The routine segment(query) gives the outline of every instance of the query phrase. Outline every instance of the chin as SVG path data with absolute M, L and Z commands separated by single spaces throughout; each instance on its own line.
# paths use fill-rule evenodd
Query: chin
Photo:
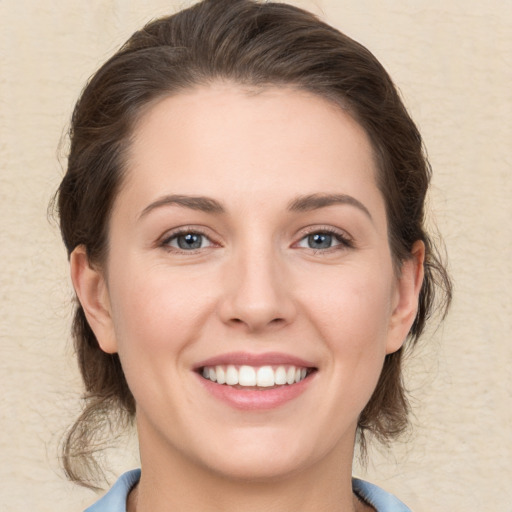
M 324 458 L 331 450 L 326 446 L 312 446 L 306 441 L 292 437 L 288 431 L 286 436 L 268 432 L 264 435 L 257 436 L 256 433 L 245 440 L 239 439 L 221 447 L 217 445 L 217 448 L 213 454 L 210 449 L 208 458 L 205 462 L 209 470 L 222 477 L 234 480 L 244 480 L 263 483 L 269 481 L 283 480 L 314 465 L 318 460 Z M 226 436 L 226 439 L 233 440 L 231 436 Z
M 295 473 L 299 472 L 307 466 L 305 462 L 281 452 L 277 457 L 255 457 L 250 459 L 234 458 L 220 462 L 214 465 L 209 466 L 210 471 L 225 479 L 233 481 L 249 481 L 252 483 L 258 483 L 275 482 L 285 479 Z

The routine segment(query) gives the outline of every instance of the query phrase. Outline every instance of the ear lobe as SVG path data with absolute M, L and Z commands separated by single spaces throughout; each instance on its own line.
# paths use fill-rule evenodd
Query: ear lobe
M 85 246 L 81 245 L 73 250 L 70 257 L 70 269 L 72 282 L 78 298 L 86 316 L 88 322 L 96 337 L 101 349 L 107 353 L 113 353 L 117 352 L 117 345 L 112 318 L 107 286 L 102 272 L 90 265 Z
M 420 239 L 413 244 L 410 258 L 403 262 L 397 282 L 394 307 L 390 322 L 388 340 L 385 353 L 390 354 L 400 349 L 404 342 L 415 319 L 418 308 L 418 302 L 419 296 L 423 282 L 424 274 L 425 245 Z

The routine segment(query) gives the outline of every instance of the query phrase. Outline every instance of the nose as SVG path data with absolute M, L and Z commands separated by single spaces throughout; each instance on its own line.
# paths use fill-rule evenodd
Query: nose
M 284 262 L 269 251 L 264 254 L 260 252 L 246 252 L 227 264 L 224 285 L 224 290 L 219 308 L 220 315 L 223 322 L 232 326 L 238 326 L 248 332 L 256 332 L 283 327 L 292 322 L 296 314 L 296 307 L 293 297 L 293 288 L 288 281 Z

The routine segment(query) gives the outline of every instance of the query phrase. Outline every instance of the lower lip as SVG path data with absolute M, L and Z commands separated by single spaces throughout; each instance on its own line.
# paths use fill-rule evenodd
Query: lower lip
M 296 398 L 307 390 L 308 387 L 314 378 L 316 372 L 299 382 L 291 385 L 285 385 L 271 389 L 265 388 L 261 388 L 260 390 L 250 389 L 245 390 L 222 384 L 218 384 L 207 379 L 198 374 L 197 375 L 205 389 L 215 397 L 220 400 L 235 408 L 243 410 L 265 410 L 277 408 Z

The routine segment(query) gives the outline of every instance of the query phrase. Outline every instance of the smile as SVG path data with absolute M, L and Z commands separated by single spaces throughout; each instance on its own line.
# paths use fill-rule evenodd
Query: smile
M 275 366 L 267 365 L 258 367 L 246 365 L 237 366 L 232 365 L 226 365 L 204 366 L 200 371 L 201 375 L 206 379 L 222 385 L 252 388 L 274 388 L 280 386 L 287 386 L 298 383 L 305 379 L 315 369 L 291 365 L 281 365 Z
M 243 352 L 231 352 L 217 355 L 197 363 L 194 368 L 194 372 L 203 388 L 208 393 L 228 406 L 236 409 L 255 412 L 260 411 L 266 411 L 283 406 L 288 402 L 297 399 L 304 394 L 314 385 L 319 369 L 315 363 L 290 354 L 274 352 L 269 352 L 258 354 Z

